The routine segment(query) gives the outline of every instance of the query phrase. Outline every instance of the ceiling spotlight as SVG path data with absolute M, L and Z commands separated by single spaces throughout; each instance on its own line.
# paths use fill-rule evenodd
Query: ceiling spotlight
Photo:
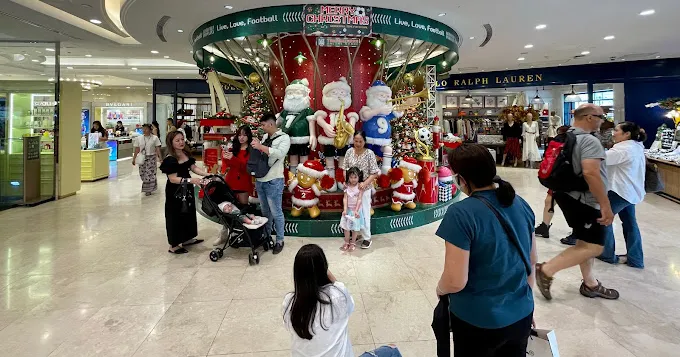
M 529 48 L 533 48 L 535 46 L 532 44 L 528 44 L 524 46 L 524 48 L 529 49 Z
M 229 10 L 233 9 L 233 6 L 229 5 L 225 5 L 224 8 Z
M 170 56 L 167 56 L 167 55 L 163 57 L 166 59 L 170 58 Z
M 74 68 L 70 66 L 68 67 L 66 68 L 70 70 L 71 70 Z
M 646 16 L 651 15 L 655 13 L 655 10 L 653 9 L 647 9 L 649 10 L 645 10 L 639 13 L 639 15 L 644 16 Z
M 590 51 L 583 51 L 582 50 L 581 55 L 586 55 L 590 54 Z
M 547 28 L 547 25 L 545 24 L 540 24 L 536 26 L 535 29 L 540 30 Z
M 44 50 L 51 52 L 55 52 L 55 49 L 51 48 L 47 48 Z
M 615 39 L 615 36 L 611 35 L 609 35 L 605 37 L 604 36 L 604 40 L 608 40 L 607 41 Z
M 447 14 L 443 12 L 441 13 L 439 13 L 438 16 L 441 17 L 445 16 Z
M 94 24 L 101 24 L 102 22 L 100 20 L 96 19 L 90 19 L 89 21 Z
M 40 62 L 36 59 L 33 59 L 30 61 L 35 62 Z
M 473 40 L 476 38 L 473 36 L 468 39 Z
M 662 56 L 658 56 L 658 54 L 655 58 L 657 59 L 661 57 Z
M 160 52 L 156 50 L 154 50 L 149 51 L 153 54 L 157 54 Z
M 133 67 L 130 69 L 134 71 L 135 70 L 139 70 L 135 67 Z
M 516 60 L 520 61 L 524 61 L 526 59 L 524 57 L 520 57 Z
M 182 33 L 185 31 L 181 29 L 178 29 L 177 31 L 178 33 Z
M 93 56 L 91 54 L 87 54 L 86 53 L 85 57 L 89 58 Z
M 128 87 L 127 85 L 126 89 L 130 89 L 129 85 Z

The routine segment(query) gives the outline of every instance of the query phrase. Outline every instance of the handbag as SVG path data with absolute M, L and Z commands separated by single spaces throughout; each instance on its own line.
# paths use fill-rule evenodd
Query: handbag
M 252 176 L 256 178 L 260 178 L 265 177 L 268 173 L 270 169 L 269 160 L 269 155 L 266 154 L 258 150 L 252 150 L 249 157 L 247 164 L 247 170 Z M 261 144 L 268 147 L 272 146 L 274 141 L 283 135 L 279 135 L 271 138 L 268 138 Z M 278 158 L 272 165 L 276 164 L 279 160 Z
M 189 196 L 188 183 L 188 179 L 182 179 L 182 183 L 175 193 L 175 198 L 181 201 L 181 213 L 188 213 L 189 211 L 190 202 L 189 199 L 193 199 L 193 197 L 186 197 Z
M 654 193 L 664 191 L 665 187 L 658 170 L 658 166 L 650 161 L 646 160 L 645 176 L 645 180 L 644 184 L 645 188 L 645 192 L 650 193 Z
M 142 150 L 140 150 L 140 153 L 136 156 L 135 163 L 135 164 L 139 165 L 142 165 L 145 161 L 146 154 L 146 150 L 147 144 L 146 139 L 144 139 L 144 145 Z

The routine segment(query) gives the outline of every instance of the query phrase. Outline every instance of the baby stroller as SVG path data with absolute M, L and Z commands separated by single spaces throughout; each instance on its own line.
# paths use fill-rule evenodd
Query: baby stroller
M 264 251 L 267 251 L 275 245 L 271 237 L 264 237 L 264 225 L 268 221 L 265 219 L 257 225 L 247 225 L 241 222 L 237 215 L 225 213 L 219 207 L 220 202 L 230 202 L 240 210 L 242 214 L 253 213 L 254 209 L 250 206 L 241 204 L 237 199 L 233 190 L 228 186 L 223 177 L 216 175 L 206 176 L 205 179 L 210 181 L 203 188 L 203 199 L 201 208 L 205 214 L 211 217 L 217 217 L 220 223 L 226 231 L 228 237 L 221 248 L 217 247 L 211 251 L 209 256 L 211 261 L 215 262 L 224 256 L 224 250 L 229 247 L 239 248 L 240 247 L 251 247 L 251 252 L 249 255 L 249 265 L 259 264 L 260 258 L 257 248 L 262 246 Z

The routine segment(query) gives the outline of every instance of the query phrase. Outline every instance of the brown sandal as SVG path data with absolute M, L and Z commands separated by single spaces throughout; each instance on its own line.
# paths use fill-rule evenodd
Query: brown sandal
M 554 279 L 553 277 L 549 277 L 543 272 L 542 267 L 545 263 L 536 263 L 536 282 L 540 292 L 547 300 L 551 300 L 552 296 L 550 291 L 552 283 Z
M 582 284 L 579 291 L 580 291 L 581 295 L 591 298 L 600 297 L 606 299 L 613 300 L 618 299 L 620 295 L 618 291 L 613 289 L 605 288 L 599 281 L 597 287 L 593 288 L 588 287 L 583 281 Z

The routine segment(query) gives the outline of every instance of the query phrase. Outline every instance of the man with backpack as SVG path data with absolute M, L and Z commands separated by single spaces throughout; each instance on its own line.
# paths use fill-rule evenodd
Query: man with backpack
M 282 207 L 282 199 L 285 182 L 284 177 L 284 162 L 291 144 L 290 137 L 276 127 L 276 117 L 269 113 L 262 116 L 260 123 L 265 134 L 261 141 L 257 139 L 252 139 L 251 147 L 259 152 L 252 152 L 248 164 L 248 168 L 256 179 L 256 188 L 261 207 L 262 215 L 269 219 L 265 227 L 265 236 L 271 235 L 273 225 L 276 231 L 276 243 L 273 249 L 273 254 L 278 254 L 282 251 L 284 244 L 284 217 Z
M 618 291 L 606 288 L 596 279 L 592 271 L 595 258 L 603 252 L 606 234 L 605 226 L 612 224 L 614 217 L 607 194 L 606 180 L 605 151 L 600 141 L 593 133 L 598 131 L 605 117 L 602 108 L 593 104 L 584 104 L 575 110 L 573 125 L 566 134 L 557 137 L 550 144 L 546 152 L 544 161 L 539 170 L 539 179 L 543 185 L 553 190 L 555 200 L 560 207 L 577 241 L 576 245 L 567 249 L 549 261 L 536 265 L 537 286 L 544 297 L 549 300 L 553 298 L 550 291 L 554 276 L 557 272 L 579 264 L 583 277 L 580 292 L 584 296 L 593 298 L 618 299 L 619 295 Z

